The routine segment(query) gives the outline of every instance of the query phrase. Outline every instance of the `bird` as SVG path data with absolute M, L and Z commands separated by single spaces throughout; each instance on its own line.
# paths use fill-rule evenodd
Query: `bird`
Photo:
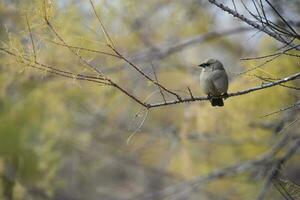
M 218 96 L 223 95 L 226 99 L 228 88 L 228 76 L 224 68 L 222 63 L 218 60 L 216 59 L 209 59 L 208 61 L 199 65 L 198 66 L 202 68 L 202 70 L 200 76 L 200 86 L 204 93 L 207 94 L 212 106 L 224 106 L 223 98 Z

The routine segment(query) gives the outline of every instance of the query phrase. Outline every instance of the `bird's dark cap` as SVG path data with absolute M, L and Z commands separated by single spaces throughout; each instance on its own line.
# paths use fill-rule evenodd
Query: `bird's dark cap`
M 208 61 L 197 66 L 204 68 L 213 64 L 220 61 L 216 60 L 217 59 L 209 59 Z
M 203 64 L 199 64 L 198 67 L 200 67 L 204 68 L 210 65 L 208 64 L 210 63 L 201 63 Z

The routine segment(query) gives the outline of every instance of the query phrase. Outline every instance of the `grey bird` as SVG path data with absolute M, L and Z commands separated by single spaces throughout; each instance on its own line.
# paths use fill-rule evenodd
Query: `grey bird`
M 228 84 L 228 77 L 226 72 L 221 62 L 215 59 L 209 59 L 208 61 L 199 65 L 202 69 L 200 76 L 200 86 L 205 94 L 207 94 L 210 99 L 211 97 L 210 101 L 212 106 L 224 106 L 224 103 L 222 98 L 217 96 L 223 95 L 227 96 Z

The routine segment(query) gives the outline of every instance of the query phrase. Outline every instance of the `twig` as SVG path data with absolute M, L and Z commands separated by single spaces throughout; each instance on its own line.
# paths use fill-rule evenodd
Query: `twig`
M 153 71 L 156 82 L 158 82 L 158 79 L 156 74 L 155 69 L 152 62 L 151 61 L 151 66 Z M 161 95 L 165 103 L 166 103 L 166 100 L 162 90 L 161 87 L 158 87 Z
M 107 44 L 109 44 L 113 47 L 115 48 L 114 42 L 113 41 L 109 35 L 105 27 L 102 22 L 101 18 L 100 17 L 96 11 L 95 7 L 92 0 L 90 0 L 90 5 L 91 3 L 92 8 L 97 19 L 103 32 L 107 42 Z
M 70 47 L 67 46 L 69 46 L 55 29 L 52 25 L 48 19 L 46 14 L 44 15 L 46 16 L 45 19 L 46 23 L 50 29 L 56 36 L 70 51 L 72 53 L 77 57 L 86 65 L 97 73 L 104 80 L 108 81 L 112 87 L 114 87 L 119 90 L 124 94 L 132 99 L 142 106 L 148 108 L 148 104 L 145 103 L 140 100 L 135 96 L 125 89 L 123 88 L 111 79 L 104 74 L 101 70 L 91 64 L 80 55 L 76 52 Z M 108 45 L 111 47 L 113 46 Z
M 90 0 L 91 5 L 93 9 L 94 13 L 98 20 L 102 30 L 106 38 L 107 42 L 107 46 L 111 48 L 115 53 L 115 54 L 119 56 L 119 58 L 123 60 L 131 66 L 139 73 L 147 79 L 162 89 L 169 93 L 173 95 L 180 101 L 181 99 L 181 97 L 177 94 L 168 89 L 152 79 L 146 74 L 141 70 L 134 64 L 121 54 L 116 48 L 104 25 L 100 17 L 97 13 L 96 11 L 93 3 L 92 0 Z
M 254 75 L 255 77 L 260 79 L 264 81 L 271 82 L 271 81 L 280 80 L 280 78 L 263 77 L 262 76 Z M 300 90 L 300 88 L 298 87 L 288 85 L 284 84 L 280 84 L 280 86 L 286 88 L 296 90 Z
M 57 75 L 73 79 L 83 80 L 91 82 L 100 83 L 106 85 L 110 85 L 109 83 L 104 81 L 101 77 L 97 77 L 80 74 L 76 74 L 65 70 L 61 70 L 51 66 L 48 66 L 44 64 L 37 61 L 32 62 L 30 59 L 23 56 L 19 56 L 16 54 L 12 52 L 0 47 L 0 50 L 11 56 L 15 57 L 17 62 L 24 64 L 30 67 L 44 71 Z
M 109 82 L 111 86 L 115 87 L 116 88 L 129 97 L 144 107 L 149 108 L 147 109 L 172 105 L 181 103 L 185 103 L 197 101 L 203 101 L 211 99 L 207 97 L 193 97 L 185 98 L 178 100 L 174 100 L 163 102 L 149 104 L 143 102 L 120 86 L 110 79 L 106 78 L 101 77 L 97 77 L 94 79 L 100 79 Z M 286 82 L 292 81 L 300 78 L 300 72 L 273 82 L 269 82 L 249 89 L 236 92 L 232 93 L 229 93 L 228 96 L 226 95 L 222 95 L 219 97 L 225 98 L 225 97 L 229 98 L 230 97 L 238 96 L 250 93 L 256 91 L 276 86 Z M 12 55 L 18 57 L 17 55 L 10 52 L 3 48 L 0 48 L 0 50 L 10 55 Z M 69 73 L 73 74 L 71 72 L 67 72 L 57 69 L 51 69 L 50 67 L 51 70 L 60 72 L 65 73 Z M 34 62 L 44 67 L 49 67 L 37 62 Z M 30 59 L 26 60 L 30 63 L 31 61 Z M 25 59 L 27 58 L 22 58 Z
M 290 51 L 296 48 L 300 47 L 300 45 L 295 45 L 297 46 L 291 47 L 283 51 L 267 55 L 254 57 L 241 58 L 240 60 L 251 60 L 264 59 L 270 57 L 272 57 L 284 54 L 287 55 L 293 56 L 295 54 L 287 54 L 286 52 Z M 295 57 L 297 56 L 296 54 Z
M 281 166 L 291 158 L 298 150 L 300 146 L 300 139 L 296 139 L 293 144 L 286 152 L 283 156 L 279 158 L 277 162 L 278 162 L 279 166 Z M 281 182 L 276 179 L 272 179 L 274 180 L 273 183 L 276 188 L 281 194 L 285 199 L 290 200 L 295 200 L 292 196 L 281 183 Z
M 30 35 L 30 38 L 33 52 L 34 56 L 34 61 L 37 61 L 37 57 L 36 53 L 35 44 L 33 38 L 32 32 L 31 29 L 27 15 L 27 13 L 25 16 L 27 25 L 28 31 Z
M 300 78 L 300 72 L 284 78 L 277 81 L 266 83 L 259 86 L 254 87 L 249 89 L 236 92 L 232 93 L 229 93 L 228 96 L 224 95 L 219 96 L 223 98 L 227 97 L 231 97 L 238 96 L 246 94 L 268 88 L 279 85 L 283 83 L 295 80 Z M 153 108 L 158 107 L 171 105 L 188 102 L 198 101 L 202 101 L 209 100 L 209 98 L 207 97 L 194 97 L 194 99 L 190 98 L 185 98 L 180 101 L 179 100 L 167 101 L 165 104 L 165 102 L 149 104 L 149 108 Z
M 64 74 L 72 76 L 79 76 L 85 78 L 99 80 L 106 80 L 98 76 L 92 76 L 77 74 L 64 70 L 61 70 L 57 68 L 41 63 L 37 61 L 31 62 L 33 61 L 24 56 L 20 56 L 8 50 L 1 47 L 0 46 L 0 50 L 7 54 L 16 58 L 18 60 L 16 61 L 23 60 L 27 63 L 23 62 L 24 64 L 29 63 L 33 63 L 41 67 L 42 68 L 44 68 L 49 71 L 55 71 L 55 72 Z
M 102 54 L 118 58 L 120 58 L 119 56 L 112 53 L 110 53 L 102 51 L 86 48 L 82 47 L 74 46 L 67 44 L 65 44 L 61 43 L 46 39 L 43 39 L 46 41 L 57 45 L 66 47 L 71 48 L 78 50 L 86 51 L 89 52 Z
M 274 177 L 275 176 L 278 169 L 278 164 L 275 164 L 270 170 L 267 177 L 266 178 L 265 182 L 257 198 L 257 200 L 264 200 L 267 193 L 269 189 L 272 184 L 272 181 Z
M 264 26 L 264 24 L 262 18 L 262 17 L 259 10 L 257 5 L 256 4 L 255 0 L 252 0 L 252 2 L 260 19 L 262 26 Z
M 299 35 L 290 25 L 282 16 L 277 10 L 278 9 L 274 9 L 276 8 L 271 4 L 269 0 L 265 0 L 268 4 L 275 12 L 280 18 L 291 30 L 295 35 L 292 35 L 295 37 L 299 39 L 300 39 L 300 36 Z
M 285 200 L 294 200 L 285 189 L 278 181 L 274 180 L 273 179 L 273 184 L 279 193 L 283 196 Z
M 221 3 L 219 3 L 215 0 L 208 0 L 208 1 L 221 9 L 226 12 L 238 18 L 242 21 L 255 28 L 262 31 L 271 37 L 272 37 L 278 41 L 282 42 L 283 43 L 288 44 L 289 42 L 282 38 L 281 35 L 275 32 L 273 32 L 258 24 L 251 20 L 250 20 L 244 16 L 238 13 L 226 6 Z M 297 49 L 298 51 L 298 48 Z
M 253 71 L 260 68 L 268 63 L 272 62 L 274 60 L 279 57 L 283 55 L 284 54 L 280 54 L 276 55 L 273 57 L 260 64 L 259 65 L 246 70 L 238 73 L 237 76 L 248 73 L 249 72 Z
M 194 99 L 194 97 L 192 93 L 190 88 L 188 87 L 187 86 L 191 99 Z
M 296 140 L 286 152 L 284 155 L 277 159 L 275 163 L 274 163 L 270 172 L 268 176 L 265 184 L 258 197 L 258 200 L 263 200 L 269 187 L 272 181 L 275 187 L 281 194 L 284 198 L 290 200 L 294 200 L 294 198 L 292 196 L 281 183 L 278 179 L 278 174 L 281 168 L 284 164 L 286 162 L 296 153 L 300 145 L 300 139 L 296 139 Z M 279 146 L 278 143 L 277 146 Z
M 300 139 L 296 140 L 293 145 L 289 148 L 283 156 L 278 159 L 274 158 L 279 150 L 283 148 L 287 144 L 286 135 L 283 139 L 279 140 L 270 151 L 252 160 L 219 169 L 214 171 L 207 175 L 201 176 L 196 177 L 191 180 L 179 183 L 175 185 L 166 188 L 153 194 L 149 195 L 150 194 L 139 195 L 136 199 L 142 199 L 144 200 L 153 199 L 153 195 L 158 196 L 169 196 L 173 195 L 173 200 L 182 199 L 181 197 L 194 191 L 200 189 L 202 185 L 207 184 L 212 181 L 218 179 L 235 176 L 262 166 L 269 166 L 271 163 L 271 166 L 281 165 L 288 160 L 292 156 L 295 154 L 300 145 Z
M 259 16 L 257 16 L 249 10 L 249 8 L 245 5 L 244 1 L 241 1 L 244 7 L 250 15 L 258 21 L 261 22 L 262 26 L 262 27 L 266 28 L 270 28 L 274 33 L 278 32 L 278 36 L 282 39 L 284 40 L 284 39 L 281 35 L 281 34 L 285 35 L 289 35 L 290 37 L 291 33 L 290 32 L 284 29 L 283 29 L 275 24 L 271 21 L 267 20 L 267 18 L 265 18 L 265 22 L 264 22 L 262 17 L 261 17 L 259 13 Z M 254 0 L 251 1 L 254 2 Z
M 69 46 L 56 30 L 52 25 L 48 19 L 46 17 L 45 19 L 46 23 L 50 29 L 55 35 L 70 51 L 72 53 L 77 57 L 87 66 L 105 79 L 107 79 L 101 71 L 101 70 L 91 64 L 87 61 L 80 55 L 70 47 L 69 48 L 70 44 Z
M 272 115 L 277 114 L 281 112 L 283 112 L 287 110 L 291 109 L 300 105 L 300 101 L 296 103 L 287 107 L 279 109 L 279 110 L 266 114 L 260 117 L 262 118 L 267 117 Z
M 235 12 L 237 12 L 236 3 L 235 5 L 235 0 L 232 0 L 232 3 L 234 7 Z
M 146 74 L 134 64 L 125 57 L 117 50 L 113 47 L 109 45 L 108 45 L 117 55 L 121 57 L 121 59 L 122 59 L 131 66 L 144 77 L 150 81 L 154 84 L 156 85 L 167 92 L 175 96 L 178 100 L 179 101 L 183 100 L 182 99 L 179 95 L 174 92 L 173 92 L 160 84 L 159 83 L 155 81 Z

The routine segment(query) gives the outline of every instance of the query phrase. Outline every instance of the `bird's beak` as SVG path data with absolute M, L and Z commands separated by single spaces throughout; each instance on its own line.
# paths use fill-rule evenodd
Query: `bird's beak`
M 208 66 L 208 63 L 203 63 L 197 66 L 204 68 Z

